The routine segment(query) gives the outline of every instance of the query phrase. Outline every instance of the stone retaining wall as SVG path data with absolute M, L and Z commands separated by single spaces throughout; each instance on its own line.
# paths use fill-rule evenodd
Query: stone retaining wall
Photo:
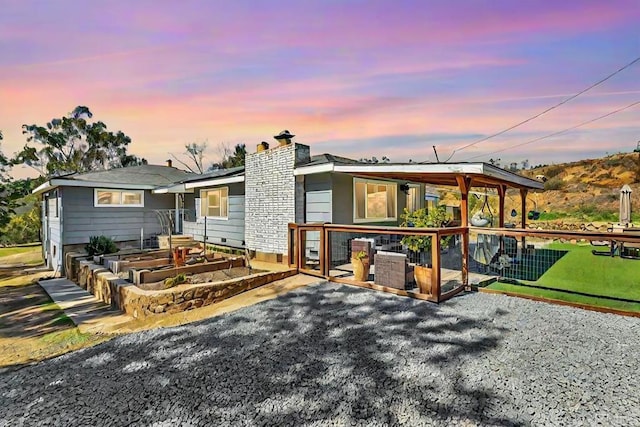
M 297 274 L 295 269 L 276 272 L 264 272 L 221 282 L 197 284 L 180 285 L 166 290 L 154 291 L 142 290 L 130 282 L 121 278 L 102 265 L 96 264 L 91 260 L 79 257 L 75 259 L 74 268 L 78 273 L 76 282 L 82 287 L 92 293 L 100 300 L 136 318 L 143 318 L 163 313 L 174 313 L 213 304 L 246 291 Z

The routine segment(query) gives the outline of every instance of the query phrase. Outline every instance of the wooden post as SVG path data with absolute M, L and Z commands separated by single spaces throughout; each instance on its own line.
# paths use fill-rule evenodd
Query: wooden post
M 523 230 L 526 229 L 527 214 L 526 201 L 528 189 L 520 189 L 521 203 L 521 227 Z M 526 240 L 523 235 L 521 241 L 522 253 L 524 254 L 526 250 Z
M 526 230 L 527 210 L 526 205 L 527 189 L 520 189 L 521 203 L 521 228 Z
M 504 185 L 499 185 L 497 189 L 498 190 L 499 200 L 499 222 L 498 224 L 499 228 L 504 228 L 505 220 L 505 204 L 506 186 Z
M 298 228 L 298 237 L 297 241 L 298 245 L 297 249 L 298 263 L 298 269 L 307 269 L 305 256 L 306 240 L 306 229 Z
M 468 272 L 469 248 L 469 232 L 468 227 L 462 234 L 462 281 L 465 289 L 469 290 Z
M 464 227 L 469 227 L 468 202 L 468 195 L 471 185 L 471 178 L 460 176 L 456 176 L 456 180 L 458 184 L 461 194 L 461 226 Z M 465 287 L 468 286 L 469 247 L 469 237 L 468 229 L 462 234 L 462 280 Z M 437 297 L 439 302 L 440 294 L 440 271 L 438 267 L 438 273 L 437 277 L 438 285 L 438 292 Z M 438 263 L 440 258 L 440 251 L 438 250 Z M 438 238 L 438 248 L 440 247 L 439 236 Z M 435 277 L 433 273 L 431 277 Z
M 456 178 L 461 195 L 461 207 L 460 205 L 461 213 L 461 227 L 468 227 L 469 223 L 468 206 L 468 195 L 471 185 L 471 178 L 466 177 L 458 175 Z
M 298 237 L 298 228 L 296 224 L 291 224 L 290 222 L 288 230 L 288 259 L 289 267 L 294 267 L 299 268 L 298 259 L 298 245 L 297 241 Z
M 436 302 L 440 302 L 441 290 L 441 261 L 440 257 L 441 253 L 440 236 L 437 234 L 431 237 L 432 241 L 432 245 L 431 250 L 432 261 L 431 286 L 432 294 L 435 298 Z
M 328 246 L 326 243 L 326 239 L 325 228 L 323 227 L 318 231 L 320 240 L 319 255 L 319 261 L 320 273 L 322 276 L 326 276 L 325 271 L 326 273 L 326 253 Z
M 331 247 L 330 232 L 323 225 L 324 242 L 325 246 L 324 247 L 324 270 L 323 275 L 328 278 L 330 276 L 331 266 Z

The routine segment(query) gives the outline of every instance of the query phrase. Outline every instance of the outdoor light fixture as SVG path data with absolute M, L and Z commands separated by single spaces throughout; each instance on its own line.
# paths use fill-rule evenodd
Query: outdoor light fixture
M 407 196 L 409 193 L 409 187 L 410 189 L 409 183 L 404 183 L 406 184 L 401 184 L 399 188 L 400 188 L 401 192 L 402 190 Z

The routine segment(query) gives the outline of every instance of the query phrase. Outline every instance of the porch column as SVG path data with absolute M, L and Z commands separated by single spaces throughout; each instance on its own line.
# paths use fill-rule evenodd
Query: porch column
M 460 207 L 461 211 L 461 227 L 469 227 L 468 208 L 468 195 L 471 185 L 471 178 L 462 176 L 456 176 L 456 180 L 461 194 L 461 203 Z
M 526 229 L 527 211 L 526 205 L 527 189 L 522 189 L 521 187 L 520 191 L 521 201 L 521 218 L 522 226 L 521 224 L 522 229 Z M 522 254 L 524 254 L 526 250 L 526 240 L 524 236 L 521 239 Z
M 178 193 L 173 194 L 175 198 L 175 202 L 174 223 L 174 233 L 176 234 L 180 234 L 180 198 Z
M 469 224 L 468 211 L 468 195 L 471 185 L 471 178 L 460 176 L 456 176 L 456 180 L 458 184 L 461 195 L 461 226 L 466 228 L 462 235 L 462 280 L 464 287 L 468 289 L 469 242 L 469 235 L 468 228 Z
M 499 185 L 497 189 L 498 190 L 499 200 L 499 222 L 498 224 L 499 228 L 504 228 L 505 220 L 505 204 L 506 186 L 504 185 Z
M 526 206 L 527 189 L 520 189 L 521 203 L 521 228 L 524 229 L 526 228 L 527 213 Z

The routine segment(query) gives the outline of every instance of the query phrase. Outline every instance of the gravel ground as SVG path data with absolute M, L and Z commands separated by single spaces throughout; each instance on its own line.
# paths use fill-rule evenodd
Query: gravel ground
M 326 283 L 291 292 L 279 298 L 200 323 L 127 335 L 100 345 L 0 375 L 0 425 L 403 425 L 640 425 L 640 361 L 640 319 L 602 314 L 496 295 L 469 294 L 438 305 L 361 289 Z

